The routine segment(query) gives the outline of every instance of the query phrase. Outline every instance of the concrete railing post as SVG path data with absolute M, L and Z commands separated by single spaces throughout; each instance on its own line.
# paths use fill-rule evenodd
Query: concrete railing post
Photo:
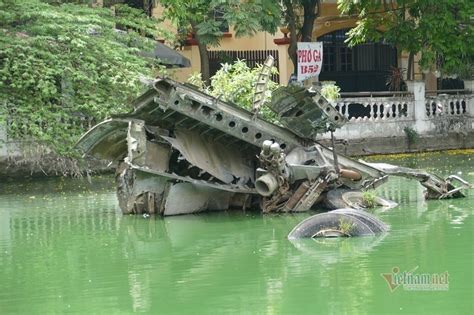
M 474 93 L 474 80 L 463 80 L 464 84 L 464 89 L 470 91 L 472 93 Z
M 466 98 L 467 106 L 467 113 L 471 118 L 473 121 L 472 123 L 474 128 L 474 80 L 464 80 L 464 89 L 469 91 L 471 93 L 469 94 L 468 94 Z
M 466 113 L 469 118 L 471 126 L 471 129 L 474 129 L 474 80 L 470 80 L 468 81 L 464 81 L 465 87 L 465 89 L 470 91 L 470 94 L 466 95 L 465 99 L 467 104 Z M 468 83 L 470 84 L 465 84 Z
M 425 81 L 412 81 L 408 83 L 408 91 L 414 93 L 414 111 L 413 111 L 415 122 L 415 130 L 421 134 L 425 133 L 429 130 L 429 126 L 426 114 L 426 110 L 425 87 Z
M 471 129 L 473 129 L 474 131 L 474 95 L 471 94 L 467 99 L 467 114 L 471 122 Z

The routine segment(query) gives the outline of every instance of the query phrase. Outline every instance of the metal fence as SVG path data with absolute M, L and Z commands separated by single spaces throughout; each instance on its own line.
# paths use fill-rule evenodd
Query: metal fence
M 225 63 L 232 63 L 238 60 L 244 60 L 249 67 L 252 68 L 256 67 L 259 64 L 263 64 L 267 57 L 271 55 L 275 60 L 274 66 L 279 70 L 279 56 L 277 50 L 249 50 L 245 51 L 209 51 L 209 56 L 210 76 L 214 75 L 221 67 Z M 279 74 L 274 74 L 271 78 L 273 81 L 279 83 Z

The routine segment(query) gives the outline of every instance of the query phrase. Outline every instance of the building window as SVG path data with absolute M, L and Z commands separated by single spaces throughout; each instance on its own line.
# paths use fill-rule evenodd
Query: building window
M 339 30 L 334 32 L 327 34 L 319 38 L 318 41 L 323 41 L 323 71 L 352 71 L 353 69 L 352 49 L 348 47 L 344 41 L 347 39 L 346 30 Z
M 383 91 L 388 89 L 386 83 L 387 77 L 392 66 L 396 68 L 397 62 L 397 52 L 395 48 L 383 42 L 370 42 L 350 47 L 346 44 L 348 29 L 341 29 L 321 36 L 318 41 L 323 42 L 323 67 L 319 79 L 322 81 L 335 81 L 341 88 L 343 92 L 368 91 Z

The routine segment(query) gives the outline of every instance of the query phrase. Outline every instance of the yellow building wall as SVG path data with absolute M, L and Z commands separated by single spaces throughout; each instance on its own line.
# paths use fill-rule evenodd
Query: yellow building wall
M 280 31 L 273 35 L 265 32 L 260 32 L 252 36 L 248 36 L 236 38 L 232 29 L 230 31 L 231 37 L 224 37 L 221 39 L 219 47 L 210 47 L 209 51 L 226 51 L 265 50 L 278 50 L 279 60 L 280 84 L 286 84 L 293 70 L 293 66 L 288 56 L 288 45 L 278 45 L 274 43 L 274 39 L 279 38 L 283 38 L 284 34 Z M 172 71 L 172 77 L 179 81 L 186 81 L 191 74 L 196 72 L 200 72 L 200 58 L 197 46 L 186 46 L 181 50 L 178 51 L 192 62 L 190 68 L 177 69 Z
M 278 45 L 274 43 L 274 39 L 283 39 L 284 35 L 279 29 L 274 35 L 266 32 L 259 32 L 253 36 L 235 37 L 235 33 L 230 28 L 231 37 L 222 37 L 219 47 L 210 47 L 210 51 L 219 51 L 234 50 L 238 51 L 251 50 L 278 50 L 279 56 L 279 62 L 280 84 L 286 85 L 291 75 L 294 71 L 293 65 L 288 56 L 288 45 Z M 354 27 L 356 20 L 341 18 L 338 11 L 336 1 L 326 1 L 330 3 L 321 3 L 321 13 L 316 21 L 313 36 L 314 41 L 320 36 L 335 30 Z M 200 59 L 197 46 L 187 46 L 178 52 L 190 59 L 192 66 L 189 68 L 174 70 L 172 72 L 173 77 L 179 81 L 186 81 L 190 74 L 200 71 Z M 160 10 L 156 10 L 156 16 L 162 15 Z
M 323 3 L 321 6 L 321 10 L 320 14 L 316 20 L 314 29 L 313 30 L 313 40 L 317 40 L 317 38 L 325 34 L 338 30 L 342 29 L 355 27 L 357 19 L 340 16 L 340 13 L 335 2 L 331 3 Z
M 288 56 L 288 45 L 276 45 L 273 40 L 283 38 L 284 34 L 279 30 L 274 34 L 264 32 L 260 32 L 252 36 L 241 37 L 237 38 L 231 28 L 230 30 L 231 37 L 222 37 L 219 47 L 210 47 L 210 51 L 218 51 L 235 50 L 239 51 L 250 50 L 278 50 L 279 54 L 279 62 L 280 84 L 286 85 L 291 75 L 295 71 L 293 65 Z M 331 32 L 342 29 L 352 28 L 356 26 L 357 19 L 348 17 L 341 16 L 337 8 L 337 4 L 335 0 L 325 0 L 320 7 L 321 12 L 316 20 L 312 37 L 313 41 L 317 41 L 318 37 Z M 179 81 L 186 81 L 191 74 L 196 72 L 200 72 L 200 59 L 197 46 L 186 46 L 179 52 L 191 61 L 191 67 L 171 71 L 172 77 Z M 419 56 L 416 56 L 414 69 L 415 75 L 415 80 L 420 80 L 425 79 L 427 86 L 427 90 L 436 90 L 436 79 L 432 73 L 423 74 L 418 64 Z M 405 52 L 399 53 L 398 66 L 407 69 L 408 54 Z M 162 15 L 158 9 L 156 15 Z
M 169 70 L 170 76 L 174 79 L 181 82 L 186 82 L 190 75 L 197 72 L 200 73 L 200 59 L 199 52 L 197 46 L 185 46 L 182 50 L 178 50 L 179 53 L 190 60 L 191 64 L 191 67 L 185 68 L 181 68 Z

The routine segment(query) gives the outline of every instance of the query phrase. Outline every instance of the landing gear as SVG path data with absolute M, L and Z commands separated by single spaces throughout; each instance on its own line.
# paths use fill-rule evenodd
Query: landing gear
M 371 236 L 388 231 L 389 227 L 380 220 L 371 214 L 365 211 L 348 208 L 343 208 L 324 213 L 317 214 L 306 219 L 299 223 L 288 235 L 288 239 L 308 238 L 331 237 L 369 236 Z
M 398 205 L 397 203 L 382 198 L 374 195 L 372 202 L 374 204 L 368 205 L 364 198 L 364 193 L 360 190 L 339 188 L 328 191 L 325 195 L 323 199 L 323 203 L 326 208 L 330 210 L 338 209 L 342 208 L 365 209 L 371 207 L 377 207 L 392 208 Z

